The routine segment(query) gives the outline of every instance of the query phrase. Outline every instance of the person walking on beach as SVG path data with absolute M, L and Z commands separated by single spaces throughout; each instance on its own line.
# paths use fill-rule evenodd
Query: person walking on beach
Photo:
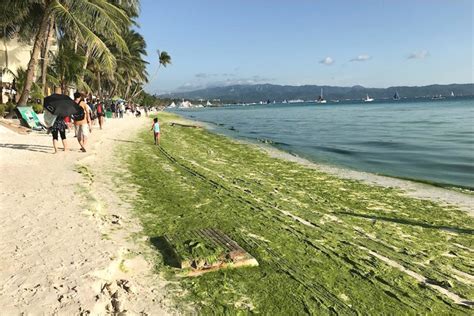
M 54 154 L 58 153 L 57 152 L 57 150 L 58 134 L 59 134 L 61 138 L 64 150 L 65 153 L 67 149 L 66 130 L 68 127 L 63 117 L 58 116 L 53 124 L 51 128 L 51 131 L 53 139 Z
M 113 118 L 117 118 L 117 113 L 116 115 L 117 110 L 117 106 L 114 102 L 111 104 L 111 108 L 112 116 Z
M 154 144 L 159 146 L 160 144 L 160 126 L 158 120 L 158 118 L 154 118 L 154 122 L 151 130 L 154 132 Z
M 105 111 L 104 104 L 99 100 L 97 104 L 97 108 L 96 108 L 98 119 L 100 129 L 102 129 L 103 124 L 105 115 Z
M 85 147 L 87 143 L 87 138 L 90 132 L 92 132 L 91 127 L 91 119 L 89 111 L 89 107 L 83 100 L 81 93 L 77 92 L 74 95 L 74 101 L 83 109 L 83 113 L 74 122 L 76 129 L 76 133 L 79 144 L 81 147 L 81 151 L 86 152 L 86 148 Z
M 123 118 L 124 116 L 125 110 L 125 106 L 123 102 L 121 102 L 119 106 L 119 114 L 120 116 L 118 117 Z

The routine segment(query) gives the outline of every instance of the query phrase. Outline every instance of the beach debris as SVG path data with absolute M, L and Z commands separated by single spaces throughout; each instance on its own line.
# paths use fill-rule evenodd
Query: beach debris
M 208 228 L 187 232 L 189 233 L 179 234 L 172 236 L 165 236 L 165 239 L 172 249 L 181 269 L 185 270 L 184 274 L 187 276 L 194 276 L 209 272 L 231 267 L 234 268 L 246 266 L 258 266 L 258 261 L 233 240 L 219 230 L 212 228 Z
M 178 123 L 176 122 L 171 122 L 170 125 L 171 126 L 185 127 L 196 128 L 202 128 L 202 126 L 189 124 Z

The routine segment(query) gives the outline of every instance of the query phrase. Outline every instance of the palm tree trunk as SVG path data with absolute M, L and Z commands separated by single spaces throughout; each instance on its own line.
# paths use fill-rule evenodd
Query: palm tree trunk
M 5 68 L 1 70 L 4 72 L 5 74 L 7 69 L 8 70 L 9 70 L 9 66 L 8 49 L 7 40 L 6 31 L 4 27 L 4 31 L 5 37 L 4 35 L 3 41 L 5 52 Z M 0 104 L 3 104 L 3 96 L 1 92 L 0 95 Z M 0 88 L 1 90 L 1 86 Z M 2 75 L 3 77 L 3 74 Z
M 80 80 L 81 82 L 84 81 L 85 71 L 87 68 L 88 63 L 90 54 L 90 49 L 88 45 L 86 48 L 85 56 L 85 60 L 83 66 L 83 71 L 81 75 L 80 76 Z
M 128 80 L 127 83 L 126 91 L 124 95 L 124 99 L 127 100 L 128 98 L 128 96 L 131 84 L 130 80 Z
M 27 102 L 33 81 L 35 73 L 37 63 L 40 56 L 41 46 L 45 39 L 47 35 L 48 31 L 48 23 L 50 19 L 49 15 L 49 11 L 50 10 L 46 9 L 43 16 L 37 33 L 35 39 L 30 60 L 28 64 L 26 78 L 23 90 L 19 99 L 17 105 L 23 105 Z
M 49 61 L 49 51 L 53 33 L 54 29 L 54 17 L 51 17 L 49 24 L 48 34 L 44 47 L 43 57 L 42 68 L 42 73 L 41 88 L 42 86 L 44 96 L 48 95 L 47 94 L 47 88 L 46 84 L 47 78 L 47 69 Z
M 97 81 L 98 85 L 97 84 L 98 90 L 98 96 L 101 100 L 102 99 L 102 95 L 101 78 L 100 71 L 98 71 L 96 77 L 97 77 Z
M 131 97 L 129 98 L 133 99 L 136 95 L 137 91 L 138 88 L 139 90 L 140 84 L 139 86 L 138 82 L 134 90 L 131 94 Z M 141 88 L 139 92 L 141 92 L 142 89 Z

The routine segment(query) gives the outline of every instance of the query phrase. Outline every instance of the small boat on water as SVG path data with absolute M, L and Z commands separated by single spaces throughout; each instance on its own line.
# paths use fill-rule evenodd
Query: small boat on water
M 323 94 L 323 88 L 321 88 L 321 93 L 317 100 L 316 99 L 316 103 L 324 104 L 328 102 L 324 99 Z
M 367 93 L 365 100 L 364 98 L 364 102 L 373 102 L 374 100 L 372 97 L 371 99 Z
M 393 95 L 393 100 L 397 101 L 400 100 L 400 97 L 397 90 L 394 96 Z
M 334 103 L 339 103 L 340 101 L 336 99 L 337 100 L 329 100 Z
M 451 91 L 451 97 L 455 97 L 455 95 L 453 91 Z
M 446 98 L 440 94 L 438 95 L 436 95 L 431 98 L 433 100 L 441 100 Z
M 212 103 L 208 100 L 206 104 L 206 106 L 212 106 Z

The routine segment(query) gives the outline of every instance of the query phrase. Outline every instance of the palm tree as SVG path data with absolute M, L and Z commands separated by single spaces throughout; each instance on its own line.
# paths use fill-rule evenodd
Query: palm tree
M 161 66 L 165 67 L 166 68 L 170 63 L 171 65 L 171 56 L 165 51 L 163 51 L 157 50 L 158 58 L 159 63 L 154 75 L 149 81 L 153 81 L 156 77 Z M 140 95 L 140 94 L 143 90 L 143 88 L 137 92 L 132 95 L 132 98 L 134 98 Z
M 171 64 L 171 56 L 165 51 L 156 50 L 159 57 L 159 63 L 155 76 L 155 78 L 157 74 L 160 67 L 162 66 L 166 68 L 167 66 L 167 65 Z
M 75 51 L 71 41 L 63 40 L 59 43 L 59 48 L 58 52 L 54 58 L 49 70 L 51 81 L 51 76 L 55 79 L 54 81 L 58 82 L 63 94 L 67 94 L 67 87 L 70 85 L 75 84 L 82 90 L 89 91 L 89 86 L 80 78 L 83 78 L 83 74 L 86 70 L 83 69 L 83 64 L 86 57 Z
M 117 40 L 117 45 L 124 47 L 124 43 L 119 34 L 130 25 L 130 20 L 125 11 L 107 0 L 25 0 L 21 1 L 9 0 L 1 0 L 0 7 L 1 16 L 8 16 L 10 24 L 18 23 L 20 25 L 26 21 L 29 16 L 39 12 L 40 16 L 35 36 L 30 60 L 28 64 L 25 85 L 17 104 L 25 104 L 29 95 L 42 46 L 46 40 L 51 20 L 53 17 L 60 36 L 68 36 L 77 38 L 87 47 L 91 49 L 91 55 L 95 58 L 99 58 L 102 65 L 109 69 L 114 69 L 116 62 L 115 57 L 104 42 L 94 30 L 100 29 Z M 93 30 L 90 26 L 93 22 L 95 26 Z M 10 17 L 17 17 L 16 20 Z

